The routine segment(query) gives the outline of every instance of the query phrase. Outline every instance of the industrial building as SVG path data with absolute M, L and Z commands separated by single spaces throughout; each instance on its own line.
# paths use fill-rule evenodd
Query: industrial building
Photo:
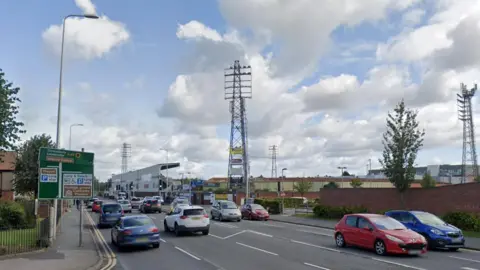
M 162 164 L 158 164 L 148 167 L 120 174 L 114 175 L 109 180 L 110 185 L 109 186 L 108 195 L 114 196 L 119 192 L 126 192 L 129 197 L 134 196 L 142 197 L 147 196 L 163 195 L 165 197 L 166 193 L 170 193 L 176 190 L 181 184 L 169 177 L 168 177 L 168 169 L 176 168 L 180 166 L 180 163 L 166 163 Z

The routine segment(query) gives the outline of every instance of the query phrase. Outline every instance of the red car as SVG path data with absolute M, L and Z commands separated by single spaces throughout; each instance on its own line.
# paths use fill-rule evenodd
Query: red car
M 396 254 L 402 254 L 417 255 L 427 253 L 427 241 L 423 236 L 413 231 L 406 228 L 403 224 L 396 220 L 387 216 L 375 214 L 351 214 L 344 217 L 336 224 L 334 236 L 337 247 L 344 247 L 347 245 L 355 246 L 363 248 L 372 249 L 379 255 L 386 255 L 387 253 Z
M 93 202 L 92 207 L 92 212 L 100 212 L 101 207 L 103 203 L 103 201 L 99 200 L 97 200 Z
M 252 220 L 268 220 L 269 218 L 269 214 L 267 210 L 262 206 L 258 204 L 246 204 L 242 206 L 241 211 L 242 218 L 244 218 Z

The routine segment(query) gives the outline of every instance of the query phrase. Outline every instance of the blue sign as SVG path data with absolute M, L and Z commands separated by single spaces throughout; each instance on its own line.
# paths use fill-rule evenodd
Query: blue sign
M 79 177 L 78 179 L 77 177 L 77 185 L 83 185 L 84 182 L 84 178 L 83 177 Z
M 192 188 L 194 188 L 198 187 L 203 186 L 203 182 L 205 181 L 202 180 L 191 180 L 191 184 Z
M 43 182 L 48 182 L 48 175 L 42 175 L 41 180 Z

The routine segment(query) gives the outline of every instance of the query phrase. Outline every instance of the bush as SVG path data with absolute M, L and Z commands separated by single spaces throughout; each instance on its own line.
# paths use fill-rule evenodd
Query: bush
M 280 214 L 282 211 L 281 206 L 281 202 L 275 199 L 255 199 L 254 202 L 255 204 L 259 204 L 263 206 L 266 210 L 267 209 L 270 214 Z
M 347 207 L 343 206 L 337 207 L 333 206 L 329 206 L 318 204 L 313 209 L 314 215 L 320 218 L 335 219 L 341 219 L 344 215 L 348 214 L 359 213 L 367 213 L 368 209 L 365 207 L 361 206 Z
M 22 227 L 26 225 L 26 218 L 25 211 L 21 204 L 15 202 L 5 201 L 0 201 L 0 229 L 6 229 L 16 227 Z
M 443 220 L 447 223 L 451 224 L 463 230 L 470 231 L 480 232 L 480 217 L 476 215 L 471 213 L 461 212 L 451 212 L 443 216 Z

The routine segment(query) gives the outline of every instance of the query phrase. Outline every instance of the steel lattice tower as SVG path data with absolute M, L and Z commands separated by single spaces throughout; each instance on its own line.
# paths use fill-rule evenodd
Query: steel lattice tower
M 277 178 L 277 151 L 278 149 L 276 145 L 273 145 L 269 147 L 269 151 L 271 151 L 271 158 L 272 162 L 271 169 L 271 177 L 273 178 Z
M 457 94 L 458 114 L 459 120 L 463 122 L 463 140 L 462 163 L 462 183 L 466 183 L 467 179 L 467 164 L 472 167 L 472 176 L 475 180 L 478 175 L 478 168 L 476 151 L 475 136 L 474 125 L 473 120 L 472 105 L 471 101 L 477 89 L 476 83 L 473 89 L 469 90 L 467 89 L 466 85 L 462 83 L 461 86 L 461 93 Z
M 252 75 L 250 66 L 241 66 L 237 59 L 230 68 L 225 69 L 224 78 L 224 87 L 225 91 L 224 96 L 225 100 L 229 100 L 231 119 L 230 144 L 229 153 L 228 173 L 229 188 L 236 188 L 244 185 L 246 190 L 247 198 L 248 198 L 249 163 L 248 158 L 248 139 L 246 109 L 245 99 L 252 99 Z

